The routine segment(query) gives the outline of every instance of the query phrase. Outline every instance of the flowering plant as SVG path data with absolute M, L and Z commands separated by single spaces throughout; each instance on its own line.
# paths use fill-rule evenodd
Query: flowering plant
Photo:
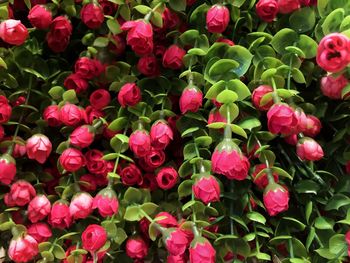
M 211 0 L 97 0 L 11 0 L 0 4 L 0 247 L 6 251 L 5 260 L 15 262 L 268 262 L 345 262 L 350 254 L 350 148 L 349 80 L 350 72 L 350 5 L 348 0 Z

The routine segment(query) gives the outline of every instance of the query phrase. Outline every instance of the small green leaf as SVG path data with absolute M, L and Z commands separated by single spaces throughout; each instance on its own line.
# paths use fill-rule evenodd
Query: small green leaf
M 263 224 L 267 223 L 266 222 L 266 218 L 261 214 L 257 212 L 251 211 L 253 212 L 248 212 L 247 214 L 247 218 L 251 220 L 252 221 L 257 222 Z
M 216 100 L 221 103 L 226 104 L 235 102 L 238 98 L 238 94 L 233 91 L 229 90 L 223 90 L 216 98 Z

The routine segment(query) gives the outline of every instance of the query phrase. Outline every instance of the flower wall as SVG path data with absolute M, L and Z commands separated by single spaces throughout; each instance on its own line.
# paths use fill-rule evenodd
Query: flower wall
M 350 112 L 349 64 L 350 60 L 350 2 L 346 0 L 211 0 L 101 0 L 95 1 L 51 0 L 15 0 L 0 3 L 0 245 L 6 250 L 6 262 L 189 262 L 193 263 L 208 262 L 347 262 L 350 240 Z

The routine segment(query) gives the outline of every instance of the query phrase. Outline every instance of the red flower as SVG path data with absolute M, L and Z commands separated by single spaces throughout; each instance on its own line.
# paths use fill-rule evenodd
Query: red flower
M 147 131 L 143 130 L 135 130 L 130 136 L 129 140 L 129 144 L 130 148 L 136 156 L 141 157 L 142 157 L 148 154 L 151 149 L 151 140 L 150 136 Z
M 50 154 L 52 150 L 52 145 L 48 137 L 42 134 L 35 134 L 27 140 L 26 147 L 26 151 L 29 159 L 34 159 L 38 162 L 42 164 L 45 163 Z
M 103 10 L 100 6 L 93 3 L 89 3 L 85 5 L 82 7 L 80 14 L 82 22 L 88 27 L 92 29 L 96 29 L 100 27 L 102 24 L 104 20 L 104 17 Z
M 331 33 L 333 34 L 326 35 L 321 41 L 318 46 L 316 60 L 318 65 L 325 70 L 329 72 L 338 72 L 342 70 L 349 64 L 350 60 L 350 42 L 348 37 L 342 34 L 338 33 Z
M 64 125 L 69 126 L 73 126 L 77 125 L 82 121 L 84 116 L 82 111 L 79 107 L 75 105 L 70 103 L 66 103 L 60 110 L 60 119 Z
M 153 32 L 151 24 L 148 23 L 143 20 L 138 20 L 136 21 L 129 21 L 124 23 L 121 27 L 122 30 L 128 30 L 127 39 L 127 44 L 130 45 L 133 50 L 134 51 L 139 55 L 147 55 L 153 52 Z
M 278 12 L 278 4 L 276 0 L 259 0 L 259 1 L 256 5 L 256 10 L 257 14 L 260 18 L 266 22 L 272 22 L 275 18 Z
M 317 161 L 323 158 L 324 154 L 324 153 L 321 146 L 313 139 L 311 138 L 305 137 L 301 139 L 300 139 L 297 145 L 297 154 L 300 159 L 304 160 L 313 161 Z
M 147 55 L 142 57 L 141 57 L 138 62 L 137 67 L 138 71 L 146 76 L 150 77 L 154 77 L 159 75 L 160 73 L 159 66 L 156 57 L 153 55 Z
M 290 13 L 300 8 L 300 4 L 299 0 L 278 0 L 278 3 L 279 13 L 286 14 Z
M 228 8 L 222 5 L 213 5 L 208 11 L 206 17 L 206 24 L 209 32 L 214 33 L 221 33 L 225 31 L 229 23 L 230 19 L 230 13 Z
M 14 183 L 11 187 L 10 192 L 5 195 L 4 199 L 5 203 L 9 206 L 24 206 L 30 202 L 36 195 L 36 192 L 34 188 L 31 184 L 26 181 L 22 180 L 18 180 L 18 181 Z
M 167 212 L 161 212 L 157 214 L 154 219 L 158 224 L 165 228 L 176 227 L 178 226 L 178 222 L 177 222 L 176 218 Z
M 39 252 L 38 245 L 37 241 L 31 236 L 27 234 L 23 237 L 20 237 L 16 239 L 12 239 L 8 250 L 8 254 L 11 260 L 15 262 L 28 262 L 32 260 Z
M 163 27 L 161 28 L 168 29 L 173 29 L 177 27 L 180 23 L 180 19 L 178 15 L 175 12 L 168 8 L 165 8 L 162 14 L 163 22 Z
M 68 89 L 72 89 L 76 91 L 76 93 L 80 93 L 84 92 L 88 89 L 88 85 L 89 85 L 87 81 L 79 76 L 78 74 L 71 74 L 66 78 L 64 82 L 64 86 Z
M 72 217 L 69 211 L 69 208 L 66 202 L 67 201 L 59 200 L 61 201 L 56 201 L 52 206 L 51 212 L 49 216 L 48 221 L 51 226 L 55 228 L 62 229 L 68 228 L 71 226 L 72 222 Z
M 39 221 L 44 219 L 50 213 L 51 209 L 51 204 L 50 202 L 45 195 L 37 195 L 37 196 L 33 198 L 30 202 L 28 206 L 28 219 L 33 223 L 35 223 Z
M 323 77 L 320 84 L 321 92 L 326 96 L 332 99 L 341 99 L 342 91 L 348 84 L 349 83 L 347 79 L 344 75 L 340 75 L 337 77 L 331 76 L 333 75 L 330 75 Z
M 48 225 L 45 223 L 39 223 L 41 222 L 30 225 L 30 226 L 27 231 L 27 233 L 31 236 L 39 243 L 45 242 L 49 240 L 49 239 L 52 235 L 52 232 Z
M 265 188 L 263 200 L 265 206 L 270 216 L 274 216 L 278 214 L 287 210 L 288 210 L 289 194 L 288 190 L 285 188 L 275 183 L 271 184 Z
M 64 170 L 71 172 L 74 172 L 78 170 L 82 167 L 85 166 L 86 162 L 85 158 L 81 152 L 81 151 L 78 150 L 73 148 L 69 148 L 65 150 L 64 150 L 60 157 L 59 156 L 59 161 Z
M 102 217 L 112 216 L 118 212 L 119 204 L 115 191 L 111 189 L 107 188 L 102 190 L 94 197 L 93 204 L 93 209 L 97 208 L 99 212 Z
M 50 30 L 47 35 L 46 37 L 48 44 L 49 48 L 53 51 L 57 53 L 63 52 L 67 47 L 69 43 L 71 34 L 72 34 L 72 26 L 70 21 L 64 16 L 57 16 L 52 22 L 50 26 Z
M 200 240 L 196 241 L 195 239 L 194 244 L 191 245 L 191 246 L 189 250 L 190 254 L 190 262 L 198 262 L 215 263 L 216 261 L 216 251 L 208 240 L 204 238 L 200 238 Z
M 92 213 L 93 207 L 92 209 L 93 199 L 90 194 L 89 194 L 85 192 L 80 192 L 73 197 L 70 204 L 69 209 L 70 214 L 73 218 L 74 219 L 83 219 L 90 215 Z
M 267 102 L 267 103 L 263 105 L 261 105 L 261 101 L 264 95 L 265 95 L 273 91 L 272 87 L 271 87 L 267 85 L 261 85 L 254 90 L 252 94 L 252 99 L 254 107 L 261 111 L 268 111 L 273 104 L 273 102 L 272 98 L 265 102 Z
M 143 157 L 141 158 L 139 163 L 142 168 L 146 171 L 151 172 L 153 171 L 164 163 L 166 157 L 164 152 L 162 150 L 158 150 L 151 148 L 151 150 Z
M 166 242 L 166 248 L 171 255 L 180 255 L 184 254 L 188 246 L 188 240 L 186 235 L 183 230 L 179 229 L 171 230 L 170 234 L 166 239 L 165 244 Z
M 0 38 L 5 42 L 9 44 L 18 46 L 23 44 L 26 40 L 29 34 L 27 28 L 22 24 L 20 20 L 17 20 L 9 19 L 2 22 L 1 21 L 0 28 Z
M 89 100 L 92 107 L 98 110 L 100 110 L 109 105 L 111 98 L 110 93 L 106 90 L 102 89 L 98 89 L 91 93 Z
M 0 95 L 0 124 L 7 123 L 10 119 L 12 112 L 12 107 L 10 106 L 6 97 L 2 95 Z
M 84 126 L 77 127 L 70 135 L 70 142 L 73 146 L 81 148 L 85 148 L 91 145 L 91 144 L 94 140 L 95 135 L 94 130 L 95 130 L 92 126 L 88 125 L 82 125 Z
M 272 106 L 269 110 L 267 114 L 268 122 L 268 128 L 271 133 L 278 134 L 288 135 L 292 133 L 296 129 L 298 124 L 298 120 L 293 109 L 288 105 L 286 104 L 280 103 Z
M 76 61 L 74 69 L 75 69 L 75 73 L 81 78 L 90 80 L 99 75 L 103 66 L 102 67 L 101 62 L 95 59 L 91 59 L 87 57 L 81 57 Z
M 350 174 L 350 162 L 349 160 L 346 164 L 346 173 Z
M 163 56 L 163 65 L 165 68 L 174 69 L 172 70 L 180 69 L 183 65 L 183 64 L 182 60 L 186 53 L 186 51 L 176 45 L 171 45 L 165 52 Z
M 194 194 L 196 198 L 201 200 L 203 203 L 207 204 L 211 202 L 221 201 L 220 200 L 220 188 L 216 178 L 211 175 L 207 175 L 209 176 L 203 176 L 195 182 L 192 188 Z
M 316 117 L 312 115 L 307 115 L 306 118 L 307 118 L 306 123 L 306 128 L 303 132 L 305 136 L 314 137 L 318 135 L 322 127 L 322 125 L 319 119 Z
M 103 153 L 100 151 L 95 149 L 87 151 L 85 155 L 85 156 L 87 164 L 87 168 L 90 173 L 96 174 L 103 175 L 106 173 L 107 167 L 107 162 L 101 158 L 103 158 Z
M 176 170 L 172 167 L 165 167 L 161 169 L 160 169 L 156 176 L 156 180 L 159 187 L 164 190 L 168 190 L 174 187 L 176 184 L 178 180 L 178 174 Z
M 120 172 L 121 180 L 123 184 L 128 186 L 135 185 L 135 184 L 140 185 L 142 182 L 142 175 L 140 170 L 137 166 L 133 164 L 130 164 L 126 167 Z
M 259 164 L 255 166 L 252 173 L 253 181 L 258 187 L 259 188 L 263 190 L 268 184 L 268 178 L 266 173 L 261 174 L 257 179 L 256 177 L 260 172 L 261 171 L 267 167 L 266 164 Z M 279 179 L 277 173 L 273 173 L 274 181 L 277 183 Z
M 51 105 L 46 107 L 43 113 L 43 119 L 48 122 L 48 126 L 55 127 L 59 126 L 61 125 L 60 114 L 60 110 L 58 106 L 59 105 Z
M 209 124 L 217 122 L 225 122 L 226 124 L 226 118 L 221 115 L 219 110 L 216 108 L 214 108 L 214 109 L 210 111 L 208 119 L 208 124 Z
M 104 246 L 107 240 L 107 233 L 105 229 L 99 225 L 94 224 L 90 224 L 85 230 L 82 234 L 82 244 L 84 249 L 89 251 L 90 252 L 95 252 L 97 251 Z
M 17 169 L 16 168 L 16 163 L 12 156 L 8 154 L 4 154 L 0 156 L 0 182 L 6 185 L 9 185 L 15 177 Z
M 129 257 L 133 259 L 142 259 L 146 257 L 148 253 L 148 247 L 145 241 L 140 237 L 131 237 L 133 238 L 129 238 L 126 243 L 126 252 Z
M 48 29 L 52 21 L 52 15 L 50 11 L 48 10 L 43 6 L 39 5 L 35 5 L 30 11 L 28 17 L 28 18 L 30 22 L 35 28 L 40 29 Z
M 197 112 L 202 105 L 203 95 L 201 91 L 198 88 L 194 87 L 189 87 L 185 88 L 181 95 L 179 103 L 182 114 L 184 114 L 189 111 L 192 112 Z
M 161 150 L 165 149 L 173 138 L 173 134 L 172 130 L 169 125 L 168 125 L 162 121 L 156 121 L 152 126 L 150 131 L 151 143 L 154 148 Z
M 133 106 L 140 102 L 141 100 L 141 91 L 139 87 L 134 83 L 128 83 L 121 87 L 121 88 L 118 94 L 118 100 L 119 104 L 123 107 L 129 106 Z
M 244 180 L 248 176 L 248 172 L 250 164 L 247 158 L 241 153 L 237 152 L 236 147 L 231 140 L 225 140 L 219 144 L 216 148 L 213 154 L 211 159 L 212 163 L 212 171 L 219 174 L 225 175 L 228 179 L 233 180 Z

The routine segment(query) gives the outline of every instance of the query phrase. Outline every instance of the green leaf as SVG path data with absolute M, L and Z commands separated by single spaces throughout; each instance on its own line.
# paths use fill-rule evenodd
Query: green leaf
M 109 39 L 105 37 L 100 37 L 96 38 L 93 44 L 93 46 L 98 47 L 107 47 L 108 43 L 109 43 Z
M 266 218 L 261 214 L 257 212 L 251 211 L 253 212 L 248 212 L 247 214 L 247 218 L 251 220 L 252 221 L 257 222 L 263 224 L 267 223 L 266 222 Z
M 77 232 L 71 232 L 66 234 L 65 234 L 58 238 L 60 239 L 57 240 L 72 239 L 72 237 L 77 235 L 81 233 Z
M 259 128 L 261 127 L 261 123 L 260 120 L 254 117 L 250 116 L 241 121 L 238 125 L 243 129 L 245 129 L 251 131 L 254 129 Z
M 338 8 L 334 10 L 327 16 L 322 25 L 322 28 L 324 35 L 327 35 L 333 32 L 338 32 L 341 24 L 344 19 L 345 11 L 343 8 Z
M 318 45 L 316 41 L 310 37 L 306 35 L 301 35 L 299 36 L 299 40 L 296 44 L 296 46 L 300 48 L 303 52 L 305 56 L 306 59 L 310 59 L 315 57 L 317 52 L 317 49 Z
M 137 221 L 141 220 L 144 216 L 141 212 L 139 206 L 128 206 L 124 215 L 124 219 L 128 221 Z
M 303 33 L 308 31 L 314 28 L 316 20 L 314 9 L 309 7 L 305 7 L 300 9 L 293 12 L 289 19 L 290 24 L 292 29 L 299 33 Z
M 124 195 L 124 200 L 128 202 L 130 204 L 136 203 L 140 203 L 142 199 L 142 194 L 140 190 L 132 187 L 129 187 L 126 191 Z
M 239 63 L 231 59 L 221 59 L 217 61 L 210 67 L 208 74 L 210 78 L 216 81 L 223 80 L 228 81 L 237 76 L 235 72 L 235 69 L 239 67 Z
M 275 172 L 280 176 L 285 177 L 291 180 L 293 180 L 293 177 L 287 172 L 281 168 L 274 166 L 271 168 L 273 172 Z
M 231 124 L 231 128 L 232 132 L 243 137 L 247 139 L 248 137 L 246 133 L 243 128 L 242 128 L 239 126 L 235 124 Z
M 113 131 L 120 131 L 127 127 L 126 126 L 128 122 L 128 118 L 126 117 L 120 117 L 114 120 L 109 124 L 108 129 L 112 130 Z
M 325 208 L 326 211 L 333 210 L 339 210 L 339 208 L 348 205 L 350 205 L 350 198 L 347 196 L 343 194 L 335 194 L 335 195 L 331 197 L 327 204 Z
M 238 94 L 233 91 L 229 90 L 225 90 L 219 93 L 216 99 L 216 100 L 221 103 L 226 104 L 235 102 L 238 98 Z
M 213 140 L 210 136 L 202 136 L 195 138 L 195 143 L 199 146 L 208 147 L 212 144 Z
M 333 259 L 337 256 L 336 255 L 330 252 L 329 249 L 325 248 L 319 248 L 321 249 L 316 249 L 315 252 L 319 254 L 322 257 L 328 259 Z
M 183 151 L 185 161 L 186 160 L 190 160 L 197 156 L 196 151 L 196 147 L 194 143 L 188 143 L 190 144 L 186 144 Z
M 151 216 L 151 215 L 155 214 L 155 213 L 158 209 L 158 205 L 155 204 L 150 202 L 149 202 L 142 204 L 140 207 L 145 213 Z
M 120 26 L 117 20 L 113 19 L 108 19 L 107 21 L 107 25 L 112 34 L 116 35 L 122 32 L 122 29 L 121 31 Z
M 305 78 L 303 74 L 299 69 L 295 68 L 293 68 L 292 72 L 292 76 L 295 82 L 296 81 L 298 83 L 302 83 L 300 84 L 306 83 L 306 82 Z
M 231 121 L 233 121 L 238 117 L 239 113 L 239 109 L 237 105 L 233 103 L 229 103 L 231 104 L 225 104 L 221 106 L 219 110 L 221 115 L 226 117 L 227 119 L 228 113 Z
M 180 11 L 185 11 L 186 9 L 186 0 L 170 0 L 169 3 L 170 7 L 175 11 L 182 12 Z
M 347 251 L 347 244 L 345 241 L 345 235 L 341 234 L 337 234 L 333 236 L 332 236 L 329 241 L 329 249 L 331 253 L 336 254 L 340 257 L 343 256 L 345 256 Z
M 197 30 L 191 29 L 192 30 L 188 30 L 181 34 L 179 38 L 181 42 L 185 45 L 189 45 L 194 46 L 194 44 L 199 36 L 199 32 Z
M 186 180 L 182 182 L 178 187 L 178 192 L 179 198 L 182 198 L 188 196 L 192 194 L 192 189 L 193 181 L 191 180 Z
M 63 100 L 67 102 L 69 102 L 73 104 L 74 104 L 79 102 L 77 98 L 75 90 L 71 89 L 66 91 L 62 94 L 62 96 Z
M 186 129 L 183 133 L 182 131 L 181 137 L 185 137 L 190 135 L 194 132 L 198 131 L 199 129 L 199 127 L 193 127 Z
M 188 161 L 186 161 L 182 163 L 178 171 L 180 177 L 183 178 L 184 178 L 192 174 L 193 172 L 193 168 L 192 164 Z
M 162 14 L 158 12 L 153 12 L 153 14 L 151 20 L 152 24 L 153 24 L 158 27 L 161 28 L 163 27 L 163 21 Z
M 65 252 L 65 250 L 60 246 L 61 245 L 55 244 L 52 253 L 53 251 L 53 253 L 55 257 L 55 258 L 60 259 L 64 259 L 66 257 Z
M 251 95 L 251 93 L 247 86 L 241 81 L 238 79 L 234 79 L 227 82 L 227 88 L 230 90 L 234 91 L 238 96 L 238 101 L 242 101 L 243 100 L 249 96 Z
M 44 251 L 40 253 L 42 257 L 46 262 L 50 262 L 54 261 L 55 258 L 52 252 L 48 251 Z
M 230 46 L 227 50 L 224 56 L 225 58 L 232 59 L 240 64 L 239 65 L 239 66 L 234 68 L 233 72 L 239 77 L 243 76 L 248 70 L 252 60 L 253 56 L 249 51 L 249 50 L 244 47 L 239 45 L 234 45 L 236 46 Z
M 59 86 L 54 86 L 56 87 L 52 87 L 48 92 L 51 97 L 55 100 L 59 100 L 61 99 L 63 94 L 65 91 L 63 87 Z
M 205 96 L 205 98 L 211 99 L 215 99 L 219 93 L 223 91 L 225 89 L 226 83 L 225 81 L 221 80 L 213 84 L 207 92 Z
M 5 68 L 3 69 L 7 69 L 7 65 L 5 61 L 0 57 L 0 67 Z
M 316 218 L 315 223 L 315 228 L 324 230 L 329 229 L 333 229 L 334 224 L 334 220 L 332 219 L 321 216 L 320 216 Z
M 138 11 L 140 13 L 144 15 L 145 15 L 152 11 L 152 10 L 149 6 L 143 5 L 138 5 L 133 8 Z
M 285 54 L 287 51 L 284 49 L 289 46 L 293 46 L 294 43 L 298 41 L 298 35 L 294 30 L 287 28 L 285 28 L 276 33 L 271 42 L 271 44 L 276 51 L 280 54 Z
M 127 238 L 128 237 L 126 233 L 123 228 L 117 228 L 116 234 L 114 240 L 118 245 L 121 245 Z

